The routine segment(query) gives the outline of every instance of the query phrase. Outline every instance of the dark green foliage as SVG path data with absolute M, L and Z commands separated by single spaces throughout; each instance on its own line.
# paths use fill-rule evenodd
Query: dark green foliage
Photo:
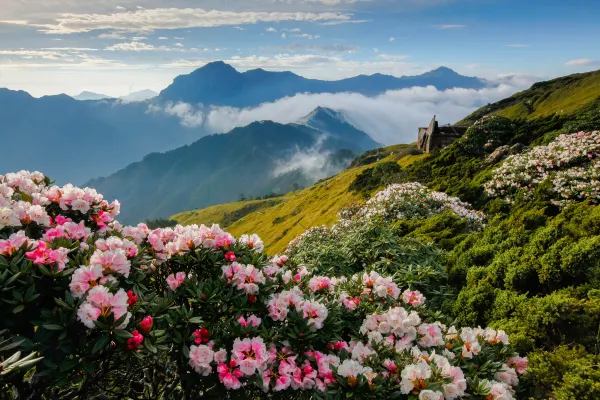
M 407 155 L 413 155 L 422 154 L 422 151 L 418 149 L 416 143 L 410 144 L 402 144 L 394 145 L 367 151 L 354 159 L 350 165 L 349 168 L 357 167 L 372 164 L 378 161 L 393 155 L 396 160 L 398 160 Z
M 516 126 L 510 119 L 496 116 L 484 117 L 468 128 L 467 132 L 457 142 L 460 148 L 469 155 L 476 156 L 480 156 L 486 153 L 490 153 L 496 148 L 502 145 L 509 143 L 513 137 Z
M 387 161 L 378 164 L 372 168 L 368 168 L 358 175 L 356 177 L 349 187 L 351 191 L 367 194 L 378 188 L 390 183 L 397 178 L 398 174 L 401 174 L 402 168 L 396 161 Z
M 400 237 L 390 225 L 379 222 L 372 222 L 364 225 L 356 224 L 351 228 L 335 233 L 320 232 L 305 238 L 301 246 L 293 247 L 290 256 L 295 262 L 314 266 L 314 275 L 347 276 L 372 270 L 384 275 L 395 275 L 403 283 L 402 287 L 411 287 L 422 291 L 428 299 L 428 304 L 434 308 L 444 308 L 450 305 L 444 303 L 452 297 L 450 288 L 445 285 L 444 253 L 431 244 L 424 244 L 414 238 Z
M 168 219 L 161 218 L 157 218 L 159 219 L 149 220 L 145 221 L 145 222 L 149 229 L 155 229 L 160 228 L 173 227 L 177 225 L 177 221 Z
M 498 218 L 490 223 L 483 232 L 473 234 L 455 248 L 449 256 L 451 280 L 458 285 L 464 284 L 455 306 L 456 315 L 461 323 L 490 325 L 505 329 L 520 350 L 529 350 L 540 347 L 549 349 L 559 344 L 574 341 L 592 349 L 596 341 L 600 315 L 591 313 L 598 296 L 589 290 L 600 286 L 600 209 L 584 202 L 570 206 L 554 217 L 548 217 L 545 208 L 520 209 L 517 204 L 510 218 Z
M 590 354 L 581 346 L 570 347 L 566 346 L 561 346 L 551 351 L 537 351 L 530 355 L 530 373 L 539 387 L 540 397 L 551 397 L 560 400 L 595 400 L 600 398 L 600 371 L 599 367 L 600 359 L 597 354 Z

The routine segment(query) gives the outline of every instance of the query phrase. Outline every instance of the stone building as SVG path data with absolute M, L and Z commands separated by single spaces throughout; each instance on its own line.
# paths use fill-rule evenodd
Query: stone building
M 444 126 L 439 126 L 435 115 L 428 126 L 429 127 L 420 127 L 418 131 L 418 148 L 424 152 L 429 153 L 436 149 L 447 147 L 462 136 L 468 128 L 464 126 L 452 126 L 448 125 Z

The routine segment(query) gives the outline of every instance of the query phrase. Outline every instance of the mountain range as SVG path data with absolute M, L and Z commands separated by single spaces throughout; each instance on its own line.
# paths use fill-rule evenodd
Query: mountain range
M 242 193 L 251 196 L 260 196 L 269 193 L 285 193 L 296 187 L 304 187 L 314 183 L 317 179 L 332 175 L 347 167 L 357 154 L 381 146 L 365 133 L 350 125 L 344 115 L 336 111 L 320 107 L 294 124 L 281 124 L 269 121 L 254 122 L 244 127 L 236 128 L 226 134 L 216 134 L 204 137 L 193 143 L 165 153 L 153 153 L 117 172 L 107 177 L 92 180 L 86 184 L 96 189 L 108 199 L 118 199 L 123 203 L 119 219 L 126 223 L 133 223 L 149 218 L 167 217 L 180 210 L 202 207 L 234 200 Z
M 158 96 L 158 93 L 148 89 L 139 91 L 133 92 L 127 95 L 118 97 L 118 99 L 128 102 L 138 101 L 142 101 L 150 99 L 154 97 Z M 83 101 L 92 100 L 115 99 L 115 97 L 87 91 L 84 91 L 79 94 L 75 96 L 72 96 L 74 99 Z
M 66 95 L 46 96 L 35 98 L 25 92 L 0 89 L 0 132 L 3 136 L 3 155 L 0 159 L 0 172 L 22 169 L 36 169 L 44 172 L 61 184 L 68 183 L 81 184 L 95 177 L 108 175 L 153 152 L 164 152 L 188 144 L 214 131 L 199 124 L 187 124 L 179 111 L 183 108 L 195 110 L 199 102 L 207 109 L 218 106 L 244 107 L 277 100 L 298 93 L 325 93 L 354 92 L 371 95 L 405 87 L 433 85 L 439 89 L 454 87 L 479 88 L 488 84 L 484 79 L 462 76 L 447 68 L 442 67 L 418 76 L 396 77 L 378 74 L 368 76 L 364 75 L 338 81 L 323 81 L 308 79 L 289 72 L 269 72 L 261 69 L 241 72 L 222 62 L 213 62 L 187 75 L 179 76 L 159 96 L 143 101 L 108 99 L 80 101 Z M 328 126 L 327 131 L 333 131 L 336 127 Z M 347 126 L 342 129 L 348 134 Z M 90 97 L 95 94 L 83 94 Z
M 389 91 L 419 86 L 433 86 L 440 90 L 455 88 L 479 89 L 488 86 L 488 82 L 480 78 L 463 76 L 448 68 L 441 67 L 421 75 L 397 77 L 381 74 L 365 75 L 334 81 L 327 81 L 305 78 L 288 71 L 282 72 L 274 72 L 258 69 L 240 72 L 224 62 L 212 62 L 187 75 L 178 76 L 169 87 L 160 92 L 159 101 L 182 102 L 194 104 L 200 103 L 205 104 L 240 107 L 249 107 L 302 93 L 337 93 L 350 92 L 373 96 Z

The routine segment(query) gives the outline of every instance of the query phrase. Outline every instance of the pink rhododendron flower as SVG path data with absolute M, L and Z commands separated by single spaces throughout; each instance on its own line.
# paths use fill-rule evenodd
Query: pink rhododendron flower
M 93 265 L 91 266 L 82 266 L 76 270 L 74 272 L 71 278 L 70 289 L 74 297 L 81 297 L 91 288 L 97 285 L 99 279 L 103 277 L 103 273 L 101 265 Z
M 328 311 L 326 307 L 320 303 L 313 301 L 307 301 L 303 303 L 302 308 L 303 318 L 307 320 L 308 325 L 312 331 L 315 331 L 322 328 L 324 324 L 324 322 L 328 315 Z
M 322 291 L 333 292 L 334 287 L 331 281 L 328 277 L 321 276 L 317 276 L 311 278 L 308 284 L 308 286 L 311 292 L 314 293 L 318 291 Z
M 33 265 L 43 265 L 54 266 L 57 272 L 63 271 L 68 260 L 68 256 L 69 250 L 63 247 L 54 250 L 48 247 L 47 243 L 43 241 L 38 241 L 36 249 L 30 252 L 25 253 L 27 258 L 33 261 Z
M 189 359 L 189 365 L 198 373 L 204 376 L 208 376 L 212 372 L 212 368 L 210 364 L 214 359 L 214 353 L 212 349 L 205 345 L 195 346 L 195 345 L 190 346 Z
M 107 317 L 112 314 L 115 321 L 126 315 L 125 320 L 116 328 L 121 329 L 128 325 L 131 314 L 127 312 L 127 303 L 128 299 L 127 295 L 123 289 L 119 289 L 117 293 L 113 294 L 104 286 L 95 286 L 88 292 L 86 300 L 80 307 L 78 313 L 78 317 L 83 324 L 89 328 L 95 328 L 94 322 L 100 315 Z M 99 311 L 92 311 L 90 306 L 95 308 Z
M 6 256 L 10 256 L 15 253 L 24 245 L 29 243 L 30 239 L 26 236 L 24 231 L 18 231 L 18 232 L 11 234 L 8 239 L 4 240 L 0 239 L 0 255 Z
M 134 350 L 138 348 L 142 343 L 144 339 L 143 335 L 141 334 L 136 330 L 135 329 L 132 333 L 133 337 L 128 339 L 127 341 L 127 345 L 126 346 L 128 350 Z
M 261 324 L 261 319 L 254 315 L 250 315 L 247 320 L 242 316 L 240 316 L 237 320 L 237 321 L 242 327 L 246 328 L 249 326 L 257 327 Z
M 269 358 L 269 354 L 264 343 L 262 338 L 246 338 L 242 340 L 238 338 L 233 342 L 232 356 L 232 360 L 236 362 L 243 374 L 247 376 L 253 375 L 257 369 L 260 370 L 265 366 Z
M 106 273 L 117 273 L 122 275 L 127 278 L 129 275 L 131 267 L 131 263 L 127 258 L 127 254 L 123 249 L 117 248 L 118 249 L 103 251 L 99 249 L 94 252 L 89 261 L 90 265 L 100 265 Z
M 234 390 L 241 388 L 241 383 L 239 379 L 243 374 L 239 368 L 236 368 L 236 362 L 231 360 L 229 364 L 221 363 L 217 366 L 218 377 L 220 382 L 224 384 L 227 389 Z
M 180 285 L 184 283 L 186 276 L 184 272 L 179 272 L 175 274 L 176 275 L 171 274 L 168 276 L 166 280 L 169 287 L 172 291 L 175 291 Z
M 139 330 L 144 334 L 148 335 L 151 329 L 153 324 L 153 320 L 152 316 L 146 316 L 139 324 Z
M 408 289 L 403 292 L 402 297 L 403 295 L 403 301 L 407 304 L 409 304 L 414 307 L 417 307 L 423 304 L 424 304 L 425 298 L 419 291 L 412 291 Z
M 512 357 L 508 358 L 507 363 L 507 365 L 515 369 L 518 374 L 521 375 L 525 374 L 527 372 L 528 364 L 528 358 L 526 357 L 521 357 L 515 356 L 517 357 Z
M 246 235 L 246 234 L 241 236 L 239 241 L 243 244 L 259 253 L 263 251 L 264 247 L 264 245 L 262 241 L 259 236 L 255 234 L 251 235 Z
M 227 261 L 233 262 L 237 260 L 235 253 L 231 251 L 230 251 L 226 253 L 224 257 Z

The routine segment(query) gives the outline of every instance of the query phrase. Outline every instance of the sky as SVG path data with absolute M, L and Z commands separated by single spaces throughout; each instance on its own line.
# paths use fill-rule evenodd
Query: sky
M 210 61 L 222 60 L 242 71 L 250 69 L 289 70 L 306 77 L 330 80 L 363 74 L 383 73 L 398 76 L 419 74 L 443 65 L 465 75 L 482 77 L 493 80 L 514 79 L 535 80 L 600 69 L 599 23 L 600 1 L 591 0 L 175 0 L 0 0 L 0 87 L 25 90 L 36 96 L 63 93 L 75 95 L 85 90 L 117 97 L 145 88 L 159 91 L 169 85 L 176 76 L 188 73 Z

